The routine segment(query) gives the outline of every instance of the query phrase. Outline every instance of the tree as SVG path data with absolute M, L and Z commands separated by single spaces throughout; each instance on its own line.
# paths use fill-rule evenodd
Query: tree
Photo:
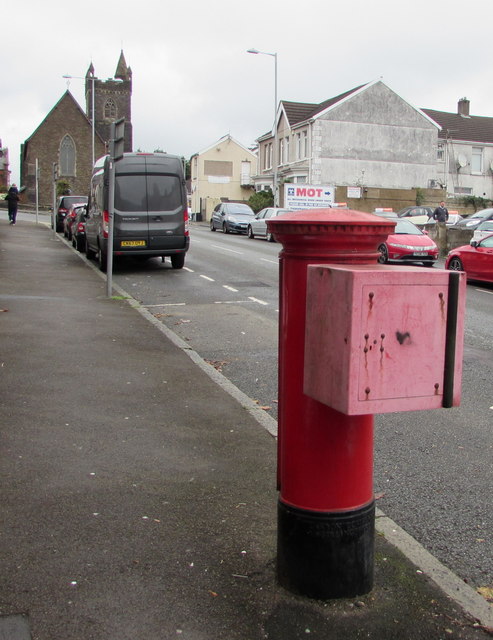
M 248 203 L 255 213 L 266 207 L 270 207 L 274 206 L 274 199 L 272 191 L 269 188 L 268 190 L 260 191 L 254 194 L 249 198 Z
M 63 179 L 59 179 L 57 182 L 57 186 L 56 190 L 57 192 L 57 196 L 68 195 L 71 193 L 71 186 L 69 182 L 67 180 Z

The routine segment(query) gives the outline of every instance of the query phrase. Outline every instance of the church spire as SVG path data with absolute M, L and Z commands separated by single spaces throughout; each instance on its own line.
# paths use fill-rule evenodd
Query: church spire
M 127 67 L 126 61 L 124 55 L 123 50 L 121 50 L 120 56 L 117 67 L 114 77 L 117 79 L 125 80 L 129 80 L 131 75 L 131 71 L 129 67 Z

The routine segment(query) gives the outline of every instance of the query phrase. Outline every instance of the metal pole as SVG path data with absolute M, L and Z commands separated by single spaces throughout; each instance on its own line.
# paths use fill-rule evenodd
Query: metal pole
M 95 89 L 95 79 L 93 74 L 92 76 L 92 105 L 91 109 L 92 115 L 92 167 L 94 167 L 95 161 L 95 97 L 94 93 Z
M 275 101 L 274 110 L 274 149 L 273 160 L 274 164 L 273 175 L 273 187 L 274 203 L 274 207 L 278 207 L 279 198 L 278 194 L 278 131 L 276 117 L 277 119 L 277 52 L 273 54 L 274 58 L 275 66 L 275 90 L 274 94 L 275 96 L 274 103 Z
M 274 207 L 278 206 L 279 199 L 278 194 L 278 144 L 277 119 L 277 83 L 278 85 L 277 76 L 277 53 L 260 51 L 256 49 L 248 49 L 247 53 L 266 55 L 270 56 L 274 58 L 274 73 L 275 77 L 274 98 L 274 140 L 273 144 L 274 146 L 272 158 L 273 164 L 273 193 Z
M 52 220 L 53 234 L 56 238 L 56 200 L 57 178 L 57 163 L 53 163 L 53 197 Z
M 109 215 L 108 228 L 107 251 L 107 266 L 106 270 L 107 274 L 107 296 L 112 297 L 112 280 L 113 258 L 113 247 L 114 225 L 114 206 L 115 184 L 115 161 L 110 157 L 109 172 L 109 194 L 108 211 Z
M 39 167 L 38 158 L 36 158 L 35 163 L 35 169 L 36 181 L 35 185 L 36 207 L 36 224 L 38 224 L 39 220 L 38 216 L 39 214 Z

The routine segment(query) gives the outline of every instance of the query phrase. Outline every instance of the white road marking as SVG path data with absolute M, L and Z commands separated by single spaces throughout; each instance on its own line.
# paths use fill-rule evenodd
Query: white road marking
M 279 261 L 275 261 L 268 259 L 262 258 L 259 260 L 263 261 L 273 264 L 278 265 L 279 263 Z
M 183 270 L 188 271 L 186 272 L 194 273 L 194 270 L 187 267 L 183 267 Z
M 223 289 L 224 288 L 232 292 L 238 292 L 238 289 L 232 287 L 227 285 L 223 285 Z
M 267 306 L 268 304 L 268 302 L 263 301 L 254 297 L 249 297 L 248 299 L 259 304 Z
M 215 280 L 205 275 L 200 275 L 200 277 L 211 282 L 215 282 Z
M 215 301 L 214 304 L 242 304 L 246 302 L 246 300 L 241 300 L 237 301 Z
M 475 289 L 479 292 L 486 293 L 492 295 L 493 295 L 493 291 L 486 290 L 478 288 Z
M 244 252 L 234 250 L 224 247 L 225 246 L 211 245 L 214 247 L 224 251 L 228 251 L 239 255 L 243 255 Z

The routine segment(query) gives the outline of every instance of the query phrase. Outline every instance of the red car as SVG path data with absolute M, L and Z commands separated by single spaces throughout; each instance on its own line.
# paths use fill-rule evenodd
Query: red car
M 450 270 L 465 271 L 468 280 L 478 280 L 486 282 L 493 283 L 493 235 L 489 235 L 480 241 L 476 241 L 472 240 L 470 245 L 466 245 L 458 247 L 450 251 L 446 259 L 445 268 Z
M 420 263 L 426 266 L 432 266 L 437 259 L 439 254 L 438 248 L 435 242 L 425 233 L 404 217 L 405 218 L 391 218 L 396 224 L 394 232 L 388 236 L 386 241 L 378 247 L 381 254 L 378 260 L 381 263 L 401 263 L 411 264 Z

